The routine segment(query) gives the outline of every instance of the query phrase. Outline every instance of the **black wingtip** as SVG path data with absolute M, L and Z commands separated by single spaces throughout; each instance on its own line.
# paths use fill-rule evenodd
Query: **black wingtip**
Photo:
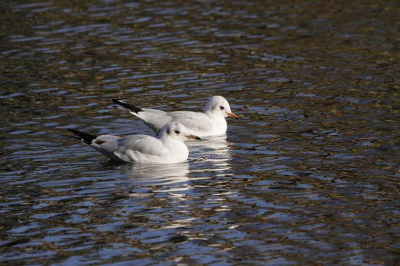
M 113 102 L 123 107 L 136 113 L 140 112 L 141 110 L 142 112 L 142 109 L 138 107 L 125 103 L 117 99 L 112 99 Z
M 97 137 L 98 136 L 89 134 L 73 129 L 66 129 L 78 136 L 79 138 L 80 139 L 84 141 L 89 144 L 91 144 L 93 140 L 97 138 Z

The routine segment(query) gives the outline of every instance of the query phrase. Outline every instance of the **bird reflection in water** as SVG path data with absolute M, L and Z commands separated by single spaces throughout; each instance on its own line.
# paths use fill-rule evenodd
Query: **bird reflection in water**
M 186 142 L 190 150 L 189 161 L 184 163 L 165 165 L 119 165 L 118 169 L 123 176 L 130 178 L 130 197 L 134 199 L 135 204 L 144 205 L 140 215 L 145 216 L 149 222 L 163 218 L 169 221 L 156 230 L 160 231 L 181 228 L 180 234 L 186 235 L 185 227 L 190 226 L 201 226 L 204 212 L 210 213 L 214 212 L 216 216 L 225 219 L 232 209 L 228 199 L 237 198 L 238 190 L 230 188 L 228 180 L 232 177 L 229 176 L 231 155 L 230 145 L 225 136 L 215 137 L 201 141 L 201 145 L 195 142 Z M 161 207 L 163 212 L 150 212 Z
M 199 142 L 197 143 L 193 141 L 186 142 L 187 145 L 190 151 L 190 160 L 195 162 L 196 166 L 190 169 L 192 172 L 215 171 L 219 172 L 223 172 L 230 169 L 229 162 L 231 159 L 231 152 L 230 147 L 231 143 L 226 140 L 228 136 L 224 135 L 214 137 L 204 138 Z M 199 163 L 203 162 L 204 164 Z
M 199 143 L 192 141 L 186 143 L 190 149 L 190 153 L 188 162 L 175 164 L 163 165 L 127 164 L 122 164 L 117 167 L 124 176 L 132 177 L 133 185 L 136 189 L 132 191 L 135 196 L 143 195 L 144 193 L 149 195 L 153 193 L 166 193 L 174 197 L 184 197 L 193 193 L 193 181 L 201 179 L 209 179 L 211 176 L 205 173 L 213 173 L 213 176 L 221 176 L 226 175 L 226 171 L 230 169 L 229 162 L 231 160 L 230 143 L 226 140 L 226 136 L 212 137 L 214 138 L 205 139 Z
M 122 174 L 132 178 L 133 183 L 134 181 L 133 187 L 141 189 L 138 192 L 146 192 L 150 191 L 154 193 L 167 193 L 171 196 L 176 197 L 183 197 L 188 193 L 192 187 L 188 176 L 189 172 L 189 163 L 183 162 L 185 163 L 152 165 L 144 164 L 125 164 L 118 167 Z

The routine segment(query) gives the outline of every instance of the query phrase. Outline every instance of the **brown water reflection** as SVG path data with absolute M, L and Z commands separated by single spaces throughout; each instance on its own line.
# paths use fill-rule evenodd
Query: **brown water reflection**
M 396 265 L 400 262 L 399 251 L 399 150 L 399 19 L 400 7 L 397 1 L 266 1 L 231 1 L 227 2 L 199 1 L 43 1 L 8 0 L 0 2 L 0 110 L 1 166 L 0 214 L 0 262 L 23 264 L 158 264 L 168 265 L 183 264 L 339 264 Z M 171 166 L 151 167 L 113 164 L 91 149 L 67 137 L 66 127 L 74 127 L 96 133 L 131 134 L 153 134 L 142 123 L 131 116 L 114 109 L 110 99 L 120 98 L 144 107 L 151 106 L 165 110 L 181 109 L 202 110 L 208 96 L 221 94 L 228 99 L 234 112 L 242 116 L 240 121 L 230 120 L 227 138 L 188 143 L 191 153 L 188 163 Z

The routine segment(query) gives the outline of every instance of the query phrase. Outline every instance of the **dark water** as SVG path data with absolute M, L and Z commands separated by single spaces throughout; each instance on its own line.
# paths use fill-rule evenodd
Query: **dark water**
M 398 1 L 129 1 L 118 0 L 88 1 L 5 1 L 0 2 L 0 84 L 1 118 L 0 263 L 81 265 L 86 264 L 148 265 L 205 264 L 219 265 L 268 264 L 272 265 L 311 264 L 331 264 L 398 265 L 400 261 L 400 156 L 400 5 Z M 240 121 L 229 120 L 228 137 L 190 143 L 190 161 L 178 165 L 151 167 L 112 163 L 92 149 L 68 137 L 65 128 L 72 127 L 98 134 L 153 134 L 146 126 L 127 114 L 114 109 L 110 99 L 120 98 L 136 104 L 168 110 L 182 109 L 201 110 L 207 98 L 213 95 L 222 95 L 228 99 L 234 112 L 242 117 Z

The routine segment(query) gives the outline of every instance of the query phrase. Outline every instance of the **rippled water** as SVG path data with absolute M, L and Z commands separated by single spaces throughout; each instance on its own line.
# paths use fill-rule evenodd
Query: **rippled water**
M 122 0 L 84 1 L 5 1 L 0 2 L 0 104 L 1 118 L 0 263 L 74 265 L 107 263 L 144 265 L 207 264 L 225 265 L 262 264 L 280 265 L 301 264 L 339 264 L 396 265 L 400 263 L 400 213 L 399 208 L 400 122 L 400 50 L 399 46 L 400 6 L 398 1 L 214 1 L 147 1 L 131 2 Z M 201 110 L 210 95 L 222 95 L 229 100 L 232 110 L 241 117 L 240 121 L 230 120 L 227 137 L 188 143 L 191 152 L 189 161 L 178 165 L 151 167 L 112 163 L 92 149 L 69 137 L 66 128 L 72 127 L 98 134 L 152 134 L 151 130 L 128 114 L 115 109 L 110 99 L 119 98 L 144 107 L 151 106 L 164 110 L 186 109 Z

